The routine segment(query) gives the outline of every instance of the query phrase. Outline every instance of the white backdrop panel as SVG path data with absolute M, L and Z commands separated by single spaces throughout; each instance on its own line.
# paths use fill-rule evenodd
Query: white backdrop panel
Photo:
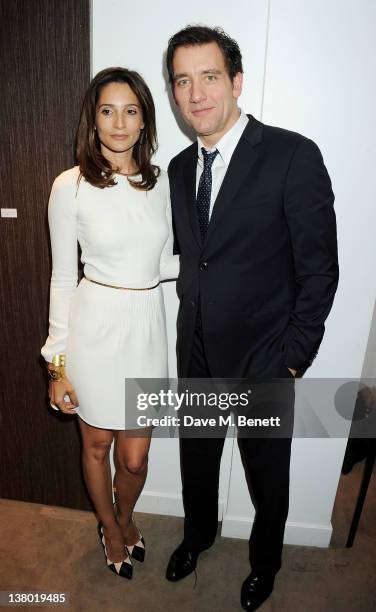
M 374 235 L 376 224 L 376 174 L 375 170 L 376 148 L 376 115 L 374 111 L 376 100 L 376 3 L 369 0 L 341 0 L 317 0 L 313 2 L 297 0 L 271 0 L 263 117 L 263 121 L 300 132 L 316 141 L 322 152 L 331 177 L 336 198 L 340 268 L 340 282 L 333 309 L 327 323 L 327 330 L 317 359 L 306 375 L 313 377 L 360 377 L 373 313 L 376 284 L 375 280 L 376 242 Z
M 124 66 L 138 71 L 143 76 L 151 90 L 155 101 L 159 144 L 156 162 L 165 170 L 171 158 L 191 142 L 178 126 L 174 115 L 175 107 L 170 102 L 164 69 L 163 56 L 169 37 L 187 24 L 198 23 L 221 27 L 237 40 L 242 51 L 245 71 L 245 84 L 240 103 L 244 110 L 260 118 L 262 101 L 267 25 L 267 14 L 268 4 L 266 0 L 238 0 L 234 11 L 234 4 L 215 0 L 192 0 L 186 4 L 168 0 L 130 2 L 126 0 L 92 0 L 92 75 L 102 69 L 111 66 Z M 180 474 L 177 441 L 152 440 L 148 479 L 142 496 L 136 509 L 159 513 L 182 514 Z M 175 282 L 164 283 L 169 349 L 170 376 L 176 375 L 175 343 L 176 339 L 175 325 L 178 304 L 175 291 Z M 227 440 L 224 450 L 220 484 L 220 517 L 227 497 L 233 440 Z

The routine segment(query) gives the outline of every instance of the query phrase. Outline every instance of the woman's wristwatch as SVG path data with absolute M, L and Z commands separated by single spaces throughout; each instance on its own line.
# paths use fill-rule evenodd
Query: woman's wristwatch
M 53 369 L 49 367 L 50 363 L 47 364 L 47 369 L 48 375 L 50 380 L 54 382 L 59 382 L 65 378 L 65 363 L 66 363 L 64 354 L 59 354 L 52 357 L 52 363 L 57 369 Z

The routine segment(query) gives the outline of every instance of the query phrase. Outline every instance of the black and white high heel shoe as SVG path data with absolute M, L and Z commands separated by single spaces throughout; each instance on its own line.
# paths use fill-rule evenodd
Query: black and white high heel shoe
M 133 545 L 126 545 L 126 549 L 127 549 L 130 556 L 134 559 L 141 563 L 144 562 L 145 556 L 145 552 L 146 548 L 145 541 L 142 535 L 138 529 L 137 529 L 139 536 L 139 540 Z
M 145 556 L 146 546 L 145 541 L 141 533 L 137 527 L 136 527 L 139 536 L 139 540 L 133 545 L 126 545 L 126 548 L 129 554 L 129 556 L 141 563 L 144 562 Z M 117 520 L 117 506 L 118 508 L 116 491 L 114 491 L 115 496 L 115 500 L 113 504 L 115 516 Z
M 127 579 L 131 579 L 133 574 L 133 565 L 127 547 L 125 547 L 126 555 L 125 559 L 119 562 L 115 562 L 110 559 L 107 554 L 105 539 L 103 531 L 103 526 L 99 523 L 98 529 L 106 560 L 107 566 L 111 571 L 120 576 Z

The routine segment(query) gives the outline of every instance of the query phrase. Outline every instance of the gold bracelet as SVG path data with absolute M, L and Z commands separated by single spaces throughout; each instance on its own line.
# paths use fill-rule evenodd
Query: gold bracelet
M 52 363 L 57 367 L 66 365 L 66 355 L 64 354 L 56 354 L 58 355 L 54 355 L 52 359 Z
M 58 369 L 50 369 L 47 364 L 47 369 L 48 375 L 50 380 L 54 382 L 59 382 L 65 378 L 65 354 L 59 354 L 52 357 L 52 364 Z

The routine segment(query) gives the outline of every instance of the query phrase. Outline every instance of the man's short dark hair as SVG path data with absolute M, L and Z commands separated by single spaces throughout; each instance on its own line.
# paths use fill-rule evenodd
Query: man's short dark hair
M 228 35 L 220 27 L 211 28 L 207 26 L 195 25 L 189 25 L 184 28 L 172 36 L 169 41 L 166 56 L 166 61 L 170 85 L 174 83 L 173 64 L 173 60 L 176 49 L 180 47 L 186 47 L 216 42 L 223 54 L 227 71 L 232 82 L 238 72 L 243 72 L 242 61 L 242 57 L 238 43 Z

